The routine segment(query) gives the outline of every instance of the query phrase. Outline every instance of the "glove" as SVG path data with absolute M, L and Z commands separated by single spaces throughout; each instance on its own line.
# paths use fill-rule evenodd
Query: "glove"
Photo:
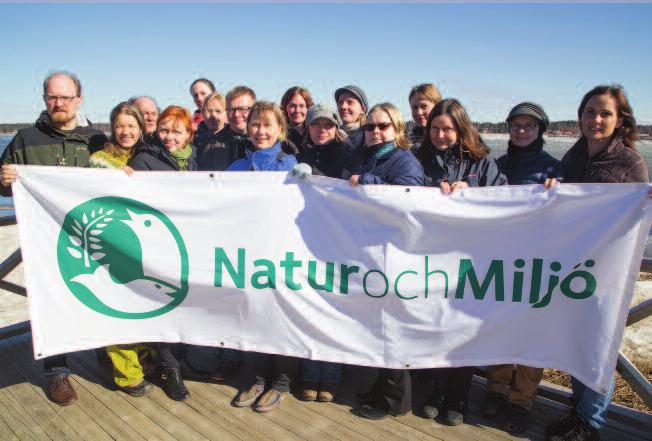
M 312 169 L 308 164 L 304 163 L 300 163 L 296 165 L 295 165 L 292 170 L 291 172 L 293 177 L 297 178 L 298 179 L 307 179 L 305 178 L 312 175 Z

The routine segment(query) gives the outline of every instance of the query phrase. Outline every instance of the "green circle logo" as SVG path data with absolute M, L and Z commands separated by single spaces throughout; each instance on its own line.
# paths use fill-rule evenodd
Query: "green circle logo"
M 129 319 L 145 319 L 165 314 L 181 304 L 188 292 L 188 254 L 183 240 L 178 230 L 165 214 L 147 205 L 132 199 L 117 197 L 103 197 L 90 200 L 77 206 L 66 215 L 59 236 L 57 246 L 57 256 L 60 273 L 67 286 L 75 297 L 88 307 L 99 313 L 118 318 Z

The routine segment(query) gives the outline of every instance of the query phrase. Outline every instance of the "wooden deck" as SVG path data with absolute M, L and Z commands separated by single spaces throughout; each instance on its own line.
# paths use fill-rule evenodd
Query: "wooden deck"
M 98 364 L 92 351 L 80 352 L 69 357 L 73 383 L 79 397 L 78 402 L 68 407 L 61 407 L 50 402 L 44 394 L 42 362 L 33 362 L 30 334 L 0 341 L 0 440 L 20 439 L 89 440 L 317 440 L 417 440 L 463 441 L 484 440 L 545 439 L 543 427 L 560 416 L 564 406 L 540 398 L 535 406 L 533 424 L 528 432 L 517 438 L 499 429 L 495 423 L 479 416 L 479 403 L 484 394 L 483 386 L 475 381 L 472 389 L 470 410 L 466 424 L 456 427 L 448 427 L 412 414 L 373 422 L 356 416 L 351 411 L 354 392 L 368 389 L 373 379 L 373 370 L 367 368 L 345 367 L 342 388 L 336 403 L 304 403 L 291 396 L 274 412 L 259 415 L 250 409 L 237 409 L 229 403 L 246 381 L 246 368 L 230 384 L 210 384 L 186 381 L 192 397 L 184 403 L 171 401 L 159 387 L 147 397 L 135 398 L 114 390 L 108 366 Z M 602 432 L 602 439 L 612 441 L 650 439 L 648 435 L 615 423 Z M 414 381 L 414 408 L 418 409 L 427 392 L 428 384 Z

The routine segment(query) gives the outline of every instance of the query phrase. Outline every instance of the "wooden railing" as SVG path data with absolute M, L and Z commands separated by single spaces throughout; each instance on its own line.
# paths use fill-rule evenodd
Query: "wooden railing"
M 652 385 L 645 377 L 621 351 L 618 357 L 617 370 L 636 393 L 648 407 L 652 408 Z M 610 410 L 610 418 L 646 430 L 652 430 L 652 417 L 640 412 L 620 406 L 612 406 Z M 0 264 L 0 288 L 22 296 L 26 296 L 26 289 L 22 286 L 3 280 L 6 276 L 14 270 L 22 261 L 21 250 L 17 249 Z M 630 310 L 627 319 L 626 326 L 630 326 L 652 315 L 652 299 L 648 299 Z M 568 391 L 549 383 L 540 387 L 538 394 L 565 404 L 569 401 Z M 0 340 L 30 332 L 31 328 L 29 321 L 22 322 L 0 328 Z M 16 224 L 16 216 L 0 217 L 0 227 Z M 652 273 L 652 259 L 643 259 L 641 263 L 641 271 Z

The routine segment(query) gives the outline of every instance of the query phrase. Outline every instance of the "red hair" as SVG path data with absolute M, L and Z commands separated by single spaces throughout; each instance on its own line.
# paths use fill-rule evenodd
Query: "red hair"
M 184 126 L 189 133 L 189 138 L 188 143 L 192 142 L 194 135 L 194 130 L 192 124 L 192 117 L 189 110 L 185 108 L 179 106 L 171 105 L 166 108 L 161 112 L 157 121 L 157 128 L 163 120 L 171 119 L 175 121 L 175 125 L 179 125 Z

